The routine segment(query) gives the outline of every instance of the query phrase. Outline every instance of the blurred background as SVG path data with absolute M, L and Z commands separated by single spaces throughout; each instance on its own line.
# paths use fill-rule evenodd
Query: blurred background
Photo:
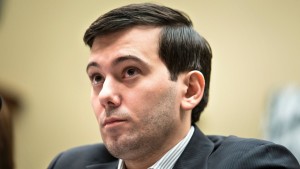
M 13 0 L 0 0 L 0 94 L 9 100 L 13 120 L 14 156 L 15 164 L 17 169 L 38 169 L 45 168 L 57 153 L 69 148 L 80 145 L 101 142 L 97 124 L 90 105 L 90 85 L 85 70 L 90 50 L 84 45 L 82 38 L 86 28 L 100 15 L 114 8 L 130 3 L 149 2 L 134 0 L 121 1 L 115 0 L 106 1 L 102 0 L 76 1 L 67 0 L 63 1 Z M 213 62 L 209 104 L 198 124 L 206 134 L 238 135 L 242 137 L 265 138 L 265 132 L 266 120 L 272 95 L 275 91 L 287 85 L 293 84 L 297 86 L 300 82 L 300 21 L 300 1 L 294 0 L 244 0 L 192 1 L 170 0 L 154 1 L 186 12 L 191 18 L 197 31 L 207 39 L 213 49 Z

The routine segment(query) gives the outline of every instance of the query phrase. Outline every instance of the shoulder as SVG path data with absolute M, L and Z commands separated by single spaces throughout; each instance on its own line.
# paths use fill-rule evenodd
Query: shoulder
M 227 136 L 229 137 L 224 136 L 210 135 L 206 137 L 210 138 L 208 139 L 213 142 L 215 151 L 220 151 L 225 149 L 231 150 L 240 149 L 244 149 L 246 150 L 251 149 L 255 147 L 269 144 L 273 144 L 273 143 L 268 141 L 251 138 L 242 138 L 234 136 Z
M 59 154 L 51 163 L 48 168 L 50 169 L 55 168 L 59 169 L 66 168 L 75 169 L 84 168 L 89 165 L 99 164 L 104 163 L 117 162 L 117 159 L 110 154 L 103 144 L 90 144 L 92 145 L 87 145 L 73 148 L 65 151 Z
M 214 144 L 214 149 L 210 157 L 211 162 L 215 161 L 219 161 L 219 163 L 211 165 L 225 166 L 229 166 L 229 168 L 248 168 L 273 166 L 283 167 L 290 168 L 299 168 L 299 164 L 295 158 L 289 150 L 282 146 L 268 141 L 256 139 L 248 138 L 241 138 L 233 136 L 226 137 L 222 136 L 207 136 Z M 218 168 L 217 166 L 214 168 Z

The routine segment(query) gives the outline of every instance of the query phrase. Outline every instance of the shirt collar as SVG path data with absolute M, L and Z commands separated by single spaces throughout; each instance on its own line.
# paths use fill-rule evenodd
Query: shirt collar
M 187 135 L 178 143 L 171 149 L 159 160 L 153 165 L 147 169 L 172 169 L 178 159 L 186 147 L 192 136 L 194 132 L 194 126 L 191 126 L 191 127 Z M 125 165 L 123 160 L 119 158 L 118 169 L 125 169 Z

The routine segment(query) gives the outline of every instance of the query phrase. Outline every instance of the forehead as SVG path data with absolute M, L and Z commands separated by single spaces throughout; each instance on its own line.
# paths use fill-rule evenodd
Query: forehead
M 149 57 L 154 55 L 158 56 L 159 36 L 161 28 L 149 26 L 137 26 L 121 31 L 98 37 L 96 37 L 91 48 L 91 59 L 98 57 L 104 56 L 108 59 L 120 55 L 124 55 L 147 56 Z

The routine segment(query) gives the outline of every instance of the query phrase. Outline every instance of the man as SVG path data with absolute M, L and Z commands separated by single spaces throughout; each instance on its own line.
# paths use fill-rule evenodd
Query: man
M 252 139 L 243 139 L 235 137 L 205 136 L 194 123 L 199 120 L 200 114 L 207 105 L 212 53 L 209 45 L 206 40 L 193 29 L 191 20 L 183 13 L 170 8 L 153 4 L 134 4 L 112 10 L 99 18 L 88 28 L 84 36 L 84 41 L 92 50 L 86 70 L 92 85 L 92 106 L 99 124 L 101 134 L 104 144 L 89 145 L 73 149 L 62 153 L 53 160 L 49 167 L 51 169 L 77 169 L 81 168 L 98 169 L 159 169 L 177 168 L 200 169 L 204 168 L 217 169 L 226 168 L 230 169 L 279 168 L 299 168 L 299 164 L 292 154 L 284 147 L 269 142 Z

